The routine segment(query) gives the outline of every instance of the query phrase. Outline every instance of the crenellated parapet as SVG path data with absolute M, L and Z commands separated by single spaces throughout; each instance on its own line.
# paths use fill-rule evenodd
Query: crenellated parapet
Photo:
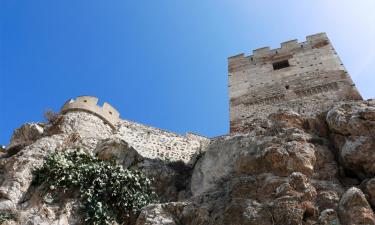
M 118 111 L 116 109 L 106 102 L 101 106 L 97 105 L 98 101 L 98 98 L 91 96 L 80 96 L 75 99 L 71 99 L 66 102 L 63 106 L 60 113 L 64 114 L 70 111 L 83 111 L 94 114 L 95 115 L 99 117 L 107 123 L 113 128 L 115 128 L 115 126 L 120 119 L 120 115 Z
M 264 47 L 253 50 L 253 54 L 248 56 L 243 53 L 233 56 L 228 58 L 229 72 L 240 68 L 246 65 L 260 63 L 267 61 L 276 61 L 280 59 L 289 58 L 287 57 L 299 51 L 303 51 L 309 49 L 317 48 L 328 45 L 330 43 L 328 37 L 325 33 L 317 33 L 319 34 L 310 35 L 306 37 L 306 41 L 300 42 L 296 39 L 295 39 L 281 43 L 281 48 L 272 49 L 269 47 Z

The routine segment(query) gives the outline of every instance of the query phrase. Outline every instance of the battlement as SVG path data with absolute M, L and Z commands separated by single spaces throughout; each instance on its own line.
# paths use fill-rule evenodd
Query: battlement
M 280 43 L 281 48 L 272 49 L 269 47 L 264 47 L 253 50 L 253 54 L 248 56 L 243 53 L 233 56 L 229 57 L 228 60 L 229 71 L 231 71 L 241 67 L 245 65 L 268 61 L 275 61 L 289 55 L 294 54 L 299 51 L 304 51 L 302 50 L 317 48 L 325 46 L 330 43 L 328 37 L 325 33 L 317 33 L 319 34 L 310 35 L 306 37 L 306 41 L 300 42 L 296 39 L 291 40 L 284 42 Z
M 116 123 L 118 122 L 120 118 L 119 119 L 120 114 L 119 113 L 116 109 L 106 102 L 105 102 L 102 107 L 97 105 L 98 101 L 98 98 L 91 96 L 80 96 L 75 99 L 76 100 L 72 99 L 68 100 L 63 106 L 60 113 L 64 114 L 70 111 L 85 111 L 89 113 L 91 113 L 99 117 L 107 123 L 113 128 L 115 128 Z

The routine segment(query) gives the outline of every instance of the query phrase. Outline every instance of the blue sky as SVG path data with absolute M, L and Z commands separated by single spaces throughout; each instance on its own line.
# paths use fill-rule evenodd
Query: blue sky
M 279 1 L 199 0 L 179 1 L 171 0 L 149 1 L 139 0 L 135 1 L 115 0 L 108 1 L 88 0 L 66 0 L 62 1 L 40 0 L 27 1 L 0 0 L 0 104 L 0 143 L 7 144 L 13 130 L 26 122 L 42 121 L 43 111 L 48 108 L 58 111 L 66 100 L 81 95 L 94 95 L 116 107 L 124 118 L 182 134 L 189 131 L 208 136 L 227 134 L 229 125 L 229 113 L 227 91 L 227 57 L 240 53 L 250 54 L 253 49 L 265 46 L 278 47 L 281 42 L 297 38 L 302 42 L 306 35 L 322 32 L 327 32 L 336 49 L 364 98 L 375 97 L 375 0 L 350 0 L 287 0 Z

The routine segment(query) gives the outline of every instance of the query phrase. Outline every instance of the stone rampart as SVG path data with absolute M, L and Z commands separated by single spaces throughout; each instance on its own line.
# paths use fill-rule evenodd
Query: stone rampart
M 71 111 L 81 111 L 92 114 L 99 117 L 113 128 L 115 136 L 124 140 L 134 148 L 143 156 L 147 158 L 164 160 L 169 161 L 183 161 L 189 164 L 193 164 L 198 154 L 203 151 L 204 147 L 208 144 L 209 139 L 192 133 L 188 133 L 184 136 L 160 129 L 125 120 L 120 119 L 119 112 L 108 103 L 104 103 L 103 106 L 97 106 L 98 98 L 90 96 L 80 96 L 75 99 L 71 99 L 65 103 L 61 110 L 61 113 L 67 113 Z
M 93 114 L 99 117 L 107 123 L 113 128 L 115 129 L 116 124 L 118 123 L 120 114 L 119 113 L 116 109 L 106 102 L 105 102 L 102 107 L 97 105 L 98 101 L 98 98 L 91 96 L 80 96 L 75 99 L 71 99 L 66 102 L 63 106 L 60 113 L 64 114 L 70 111 L 85 111 L 89 113 Z
M 128 143 L 139 152 L 142 156 L 153 159 L 157 159 L 171 161 L 183 161 L 189 164 L 193 164 L 198 154 L 204 151 L 205 147 L 208 143 L 210 139 L 195 134 L 189 133 L 183 136 L 167 131 L 133 122 L 125 120 L 120 121 L 117 135 L 122 139 Z

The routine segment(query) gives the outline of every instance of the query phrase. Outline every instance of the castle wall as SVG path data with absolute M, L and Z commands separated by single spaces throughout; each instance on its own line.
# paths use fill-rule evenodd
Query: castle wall
M 158 159 L 172 161 L 183 161 L 189 164 L 193 164 L 197 155 L 205 148 L 203 147 L 209 143 L 209 139 L 204 137 L 189 133 L 184 136 L 179 135 L 174 133 L 151 127 L 125 120 L 122 120 L 119 125 L 118 133 L 117 135 L 128 143 L 138 151 L 142 156 L 153 159 Z
M 230 110 L 230 127 L 231 133 L 236 132 L 246 132 L 246 123 L 259 114 L 272 113 L 283 107 L 296 110 L 302 113 L 307 113 L 311 111 L 318 111 L 334 102 L 339 100 L 362 99 L 350 77 L 325 33 L 322 33 L 314 35 L 308 36 L 305 42 L 300 43 L 296 40 L 292 40 L 281 44 L 281 48 L 271 50 L 269 47 L 262 48 L 254 50 L 252 56 L 245 56 L 242 54 L 228 58 Z M 274 69 L 274 66 L 281 63 L 286 67 Z
M 189 164 L 194 164 L 196 157 L 204 148 L 208 143 L 210 139 L 190 133 L 189 133 L 184 136 L 163 130 L 125 120 L 120 119 L 118 111 L 108 103 L 104 103 L 103 106 L 97 106 L 98 98 L 90 96 L 80 96 L 75 99 L 71 99 L 65 103 L 61 110 L 61 113 L 65 114 L 79 111 L 91 114 L 98 117 L 112 128 L 113 134 L 125 141 L 138 151 L 138 153 L 147 158 L 171 161 L 177 161 L 181 160 Z

